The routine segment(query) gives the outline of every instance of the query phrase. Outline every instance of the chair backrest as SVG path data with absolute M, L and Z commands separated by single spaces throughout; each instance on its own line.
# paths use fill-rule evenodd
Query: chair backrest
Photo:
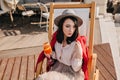
M 42 3 L 36 3 L 39 5 L 41 14 L 40 21 L 41 23 L 42 21 L 43 17 L 46 18 L 46 21 L 43 23 L 46 24 L 46 31 L 48 31 L 48 26 L 49 14 L 48 8 L 46 4 Z M 40 28 L 41 26 L 41 25 L 40 23 Z
M 56 15 L 55 12 L 56 9 L 59 9 L 62 10 L 62 9 L 66 9 L 67 8 L 68 9 L 69 8 L 69 9 L 75 9 L 77 13 L 78 12 L 78 14 L 83 14 L 86 13 L 86 11 L 84 11 L 84 9 L 87 10 L 89 12 L 88 15 L 86 14 L 88 18 L 88 22 L 87 21 L 83 21 L 87 23 L 83 24 L 83 26 L 87 26 L 87 28 L 83 28 L 84 30 L 81 29 L 80 30 L 84 31 L 81 34 L 85 31 L 85 34 L 83 34 L 84 35 L 88 37 L 88 56 L 89 56 L 89 62 L 88 62 L 88 72 L 89 72 L 89 74 L 91 73 L 92 70 L 92 55 L 94 55 L 92 54 L 93 53 L 93 35 L 94 35 L 94 21 L 95 21 L 95 2 L 89 3 L 88 4 L 84 4 L 79 2 L 71 2 L 71 3 L 67 3 L 67 4 L 66 3 L 52 3 L 50 5 L 49 29 L 48 29 L 48 37 L 50 41 L 52 37 L 52 34 L 53 34 L 54 30 L 53 30 L 53 26 L 54 26 L 54 17 L 56 17 L 54 15 Z M 81 12 L 81 13 L 79 13 L 79 9 L 83 10 L 84 13 Z M 90 77 L 91 75 L 89 75 L 89 78 L 92 78 Z M 88 25 L 88 23 L 90 24 Z M 86 32 L 85 30 L 87 30 Z M 89 34 L 88 36 L 87 34 Z M 78 10 L 77 10 L 78 9 Z M 88 9 L 88 10 L 87 9 Z M 83 19 L 83 18 L 82 18 Z M 81 32 L 81 31 L 80 32 Z
M 46 12 L 48 12 L 48 7 L 43 3 L 37 3 L 39 6 L 41 11 Z

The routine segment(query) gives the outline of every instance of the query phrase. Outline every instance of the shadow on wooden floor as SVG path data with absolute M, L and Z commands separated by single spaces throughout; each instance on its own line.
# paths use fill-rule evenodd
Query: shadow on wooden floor
M 13 15 L 14 19 L 14 23 L 13 21 L 14 25 L 14 27 L 10 19 L 9 14 L 5 14 L 1 16 L 0 17 L 0 31 L 3 35 L 4 33 L 4 36 L 11 36 L 9 35 L 13 36 L 11 35 L 27 34 L 39 34 L 41 32 L 46 32 L 46 28 L 45 27 L 41 28 L 40 29 L 40 25 L 35 25 L 29 23 L 33 22 L 39 22 L 39 20 L 40 16 L 38 15 L 33 16 L 29 17 L 24 17 L 20 15 Z

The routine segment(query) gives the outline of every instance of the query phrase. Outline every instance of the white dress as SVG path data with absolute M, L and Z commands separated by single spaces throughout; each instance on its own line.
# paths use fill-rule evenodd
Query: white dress
M 84 73 L 81 68 L 82 66 L 82 58 L 83 60 L 82 53 L 82 48 L 80 43 L 75 41 L 71 43 L 72 44 L 67 45 L 64 47 L 61 46 L 63 45 L 57 42 L 55 44 L 55 52 L 53 52 L 52 57 L 55 59 L 57 59 L 57 61 L 52 67 L 50 71 L 41 75 L 40 75 L 38 80 L 84 80 Z

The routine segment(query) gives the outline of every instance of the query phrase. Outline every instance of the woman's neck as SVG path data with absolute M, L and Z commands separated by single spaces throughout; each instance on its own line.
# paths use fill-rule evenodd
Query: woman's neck
M 62 41 L 62 45 L 64 48 L 67 44 L 66 38 L 64 36 L 64 40 Z
M 62 47 L 65 47 L 67 44 L 67 42 L 65 41 L 62 42 Z
M 64 40 L 62 41 L 62 45 L 64 48 L 67 44 L 67 36 L 64 35 Z

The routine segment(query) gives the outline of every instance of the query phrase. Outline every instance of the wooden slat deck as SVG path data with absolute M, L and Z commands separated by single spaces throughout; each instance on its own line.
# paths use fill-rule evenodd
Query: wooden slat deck
M 106 44 L 95 45 L 94 48 L 94 52 L 97 53 L 97 57 L 98 55 L 97 59 L 96 66 L 100 71 L 100 73 L 99 80 L 117 80 L 115 69 L 112 55 L 111 50 L 109 43 L 104 43 Z
M 33 80 L 35 77 L 35 72 L 34 74 L 35 66 L 36 62 L 39 54 L 35 54 L 37 55 L 22 56 L 8 58 L 2 59 L 0 59 L 0 80 Z
M 0 58 L 0 80 L 33 80 L 35 77 L 35 72 L 34 74 L 35 66 L 36 62 L 39 54 L 32 54 L 30 55 L 31 54 L 27 55 L 19 56 L 7 58 Z M 107 42 L 106 44 L 95 45 L 94 48 L 94 52 L 97 53 L 97 62 L 96 66 L 100 71 L 100 75 L 99 80 L 117 80 L 116 74 L 115 72 L 113 60 L 111 52 L 110 46 Z

